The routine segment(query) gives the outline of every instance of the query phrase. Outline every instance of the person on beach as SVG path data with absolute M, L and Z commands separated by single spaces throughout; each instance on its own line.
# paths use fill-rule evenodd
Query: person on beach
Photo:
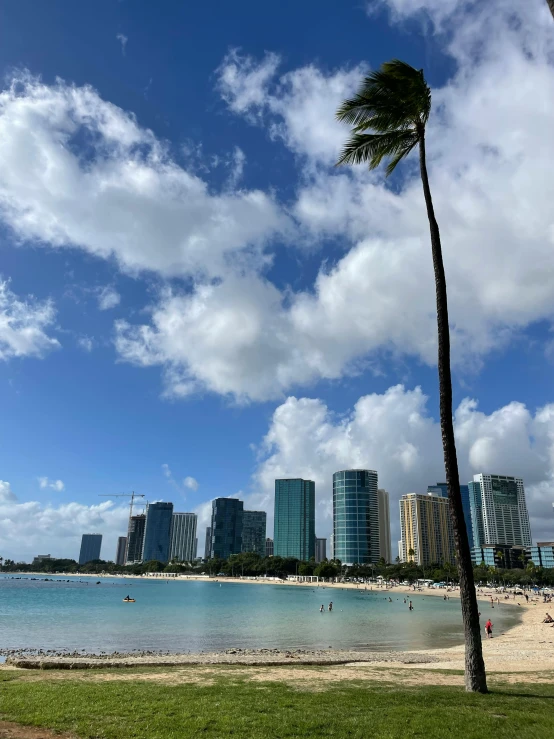
M 554 623 L 554 619 L 551 617 L 549 613 L 546 613 L 545 619 L 544 619 L 542 623 Z
M 490 619 L 489 617 L 485 625 L 485 632 L 487 636 L 487 638 L 492 638 L 492 631 L 493 625 Z
M 329 604 L 328 608 L 329 612 L 331 612 L 333 608 L 333 603 L 332 600 Z
M 324 610 L 324 605 L 322 604 L 320 608 L 320 613 L 323 613 L 325 609 Z
M 413 609 L 412 601 L 410 599 L 409 606 L 409 610 L 412 611 Z

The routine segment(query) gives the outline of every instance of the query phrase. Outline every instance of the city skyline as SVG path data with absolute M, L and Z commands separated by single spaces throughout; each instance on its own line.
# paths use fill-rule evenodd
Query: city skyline
M 476 547 L 470 529 L 468 535 L 475 562 L 484 551 L 483 546 L 518 546 L 529 548 L 533 542 L 529 524 L 523 479 L 502 475 L 488 475 L 479 473 L 465 486 L 468 490 L 472 517 L 476 532 Z M 378 487 L 378 472 L 371 470 L 343 470 L 333 474 L 333 485 L 340 494 L 340 505 L 335 501 L 332 532 L 327 547 L 327 537 L 313 537 L 313 553 L 300 553 L 299 560 L 317 556 L 318 541 L 331 558 L 342 558 L 336 553 L 335 542 L 338 522 L 345 518 L 346 509 L 352 517 L 350 494 L 358 510 L 361 493 L 367 498 L 364 511 L 355 527 L 362 537 L 367 537 L 366 545 L 371 553 L 371 541 L 376 541 L 377 551 L 367 556 L 360 554 L 358 541 L 358 555 L 346 553 L 344 534 L 337 537 L 346 564 L 392 560 L 390 505 L 388 491 Z M 173 502 L 146 503 L 146 511 L 166 511 L 164 522 L 155 524 L 156 531 L 145 551 L 146 514 L 135 514 L 129 520 L 128 537 L 118 536 L 116 562 L 126 550 L 128 563 L 158 559 L 162 561 L 191 561 L 198 557 L 208 559 L 214 555 L 211 527 L 207 527 L 201 544 L 197 535 L 198 515 L 191 512 L 173 512 Z M 273 539 L 267 536 L 267 512 L 244 510 L 244 501 L 230 497 L 211 500 L 213 525 L 218 503 L 220 507 L 218 556 L 228 558 L 229 554 L 251 551 L 266 557 L 269 541 L 273 552 Z M 303 528 L 302 520 L 311 523 L 309 510 L 316 507 L 315 487 L 312 481 L 293 478 L 286 480 L 275 480 L 276 491 L 282 484 L 286 506 L 284 518 Z M 399 500 L 400 510 L 399 524 L 401 533 L 407 531 L 403 507 L 410 496 L 419 505 L 438 497 L 447 503 L 446 483 L 427 484 L 427 492 L 403 494 Z M 423 535 L 418 523 L 413 525 L 409 544 L 398 541 L 400 559 L 405 562 L 408 550 L 420 536 L 419 547 L 429 545 L 425 525 Z M 430 550 L 444 552 L 442 542 L 432 542 Z M 160 553 L 153 557 L 144 557 L 156 547 Z M 498 535 L 499 526 L 504 533 L 508 527 L 508 535 Z M 440 527 L 451 527 L 440 519 Z M 81 549 L 86 537 L 103 535 L 83 535 Z M 487 498 L 481 491 L 490 488 Z M 480 502 L 486 501 L 487 513 Z M 229 520 L 232 530 L 229 542 Z M 288 505 L 297 498 L 292 509 Z M 309 506 L 303 514 L 303 504 Z M 305 498 L 304 504 L 298 503 Z

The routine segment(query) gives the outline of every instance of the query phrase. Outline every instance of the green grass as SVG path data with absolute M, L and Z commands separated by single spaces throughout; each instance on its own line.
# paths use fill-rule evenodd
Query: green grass
M 40 672 L 40 679 L 31 681 L 28 674 L 15 671 L 0 671 L 0 715 L 1 719 L 72 732 L 85 739 L 172 739 L 190 737 L 238 737 L 242 739 L 274 737 L 348 737 L 353 739 L 407 737 L 483 739 L 518 739 L 554 737 L 554 684 L 525 684 L 497 687 L 488 695 L 472 695 L 453 687 L 402 687 L 392 683 L 344 681 L 317 685 L 322 691 L 310 692 L 308 683 L 296 688 L 279 682 L 253 682 L 237 674 L 218 677 L 213 685 L 189 684 L 170 685 L 146 680 L 97 682 L 83 679 L 82 673 L 62 680 Z

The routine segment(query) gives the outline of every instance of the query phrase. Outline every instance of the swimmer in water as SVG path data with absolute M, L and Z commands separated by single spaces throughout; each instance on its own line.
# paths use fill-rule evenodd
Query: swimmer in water
M 332 600 L 329 604 L 328 608 L 329 612 L 331 612 L 333 608 L 333 605 Z
M 324 605 L 322 604 L 320 608 L 320 613 L 323 613 L 325 609 L 324 610 Z
M 412 601 L 410 599 L 409 606 L 409 610 L 412 611 L 413 609 Z

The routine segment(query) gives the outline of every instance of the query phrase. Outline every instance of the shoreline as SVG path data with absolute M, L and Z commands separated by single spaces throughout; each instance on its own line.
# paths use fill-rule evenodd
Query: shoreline
M 235 648 L 208 653 L 182 654 L 152 652 L 96 654 L 68 653 L 58 650 L 43 650 L 5 650 L 6 662 L 0 668 L 55 669 L 90 669 L 95 668 L 172 666 L 229 664 L 257 666 L 298 665 L 330 665 L 371 663 L 377 665 L 434 669 L 464 670 L 464 642 L 454 646 L 416 650 L 370 651 L 330 649 L 326 650 L 280 649 L 245 649 Z M 554 670 L 554 631 L 549 631 L 550 625 L 540 623 L 549 607 L 554 610 L 552 605 L 544 604 L 534 595 L 527 604 L 522 596 L 504 600 L 504 595 L 488 588 L 477 593 L 484 619 L 494 616 L 490 604 L 490 597 L 495 598 L 494 609 L 506 606 L 519 609 L 519 622 L 491 639 L 483 639 L 483 652 L 488 670 L 525 671 Z M 39 577 L 54 581 L 68 578 L 119 579 L 141 579 L 185 582 L 244 583 L 330 589 L 363 590 L 409 596 L 459 597 L 459 588 L 425 588 L 413 590 L 412 586 L 382 586 L 351 583 L 303 583 L 265 579 L 219 578 L 188 576 L 171 577 L 112 575 L 57 575 L 53 577 L 45 573 L 2 573 L 11 577 Z

